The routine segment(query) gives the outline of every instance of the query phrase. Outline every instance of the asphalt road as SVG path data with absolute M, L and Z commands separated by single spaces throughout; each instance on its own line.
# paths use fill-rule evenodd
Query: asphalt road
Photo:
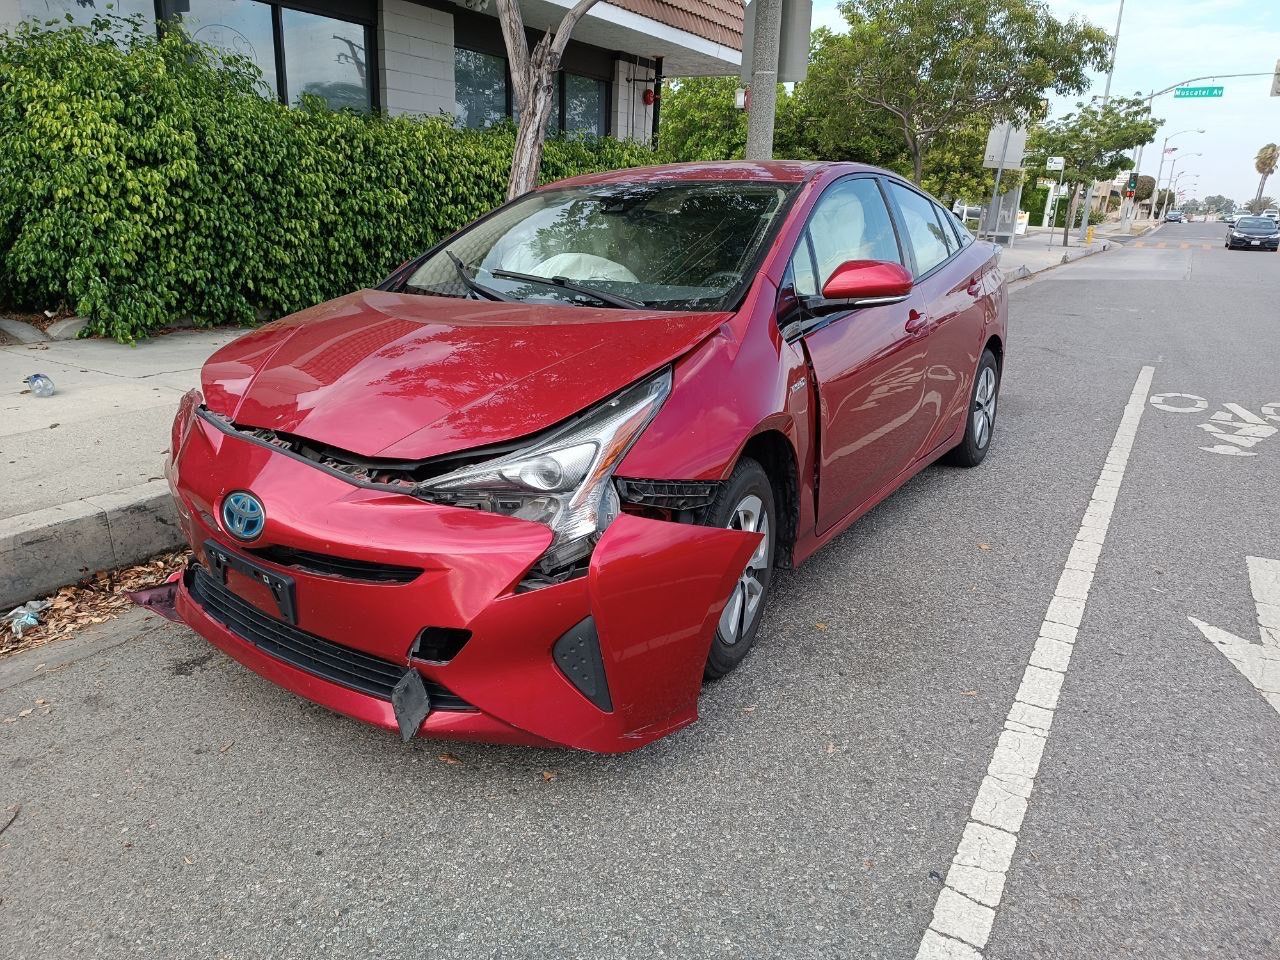
M 996 445 L 981 469 L 930 468 L 799 571 L 782 577 L 756 650 L 738 671 L 705 690 L 700 723 L 637 754 L 614 757 L 396 739 L 331 714 L 263 682 L 183 629 L 137 612 L 83 637 L 0 664 L 0 718 L 34 711 L 0 727 L 0 807 L 22 806 L 0 841 L 0 956 L 30 958 L 486 957 L 915 958 L 1009 713 L 1141 370 L 1155 368 L 1125 423 L 1136 429 L 1089 595 L 984 953 L 987 958 L 1262 958 L 1280 954 L 1280 715 L 1188 617 L 1259 644 L 1247 557 L 1280 559 L 1280 434 L 1268 436 L 1264 405 L 1280 402 L 1280 255 L 1224 251 L 1220 225 L 1187 224 L 1048 273 L 1016 289 Z

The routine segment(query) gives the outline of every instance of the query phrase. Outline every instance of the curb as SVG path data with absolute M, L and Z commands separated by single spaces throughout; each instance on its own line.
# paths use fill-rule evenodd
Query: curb
M 159 479 L 101 495 L 0 520 L 0 608 L 5 609 L 48 594 L 93 572 L 128 565 L 180 546 L 181 536 L 167 481 Z
M 25 322 L 6 317 L 0 317 L 0 329 L 23 345 L 35 344 L 47 342 L 49 338 L 36 327 Z
M 1068 248 L 1059 262 L 1049 264 L 1035 271 L 1030 270 L 1023 264 L 1012 270 L 1007 275 L 1007 282 L 1011 284 L 1037 277 L 1059 267 L 1109 250 L 1115 243 L 1109 240 L 1103 240 L 1100 247 L 1072 254 L 1072 249 Z

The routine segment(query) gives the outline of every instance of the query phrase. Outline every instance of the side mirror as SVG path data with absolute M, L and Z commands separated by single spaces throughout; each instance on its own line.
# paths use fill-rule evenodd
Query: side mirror
M 805 305 L 811 314 L 826 314 L 864 307 L 897 303 L 907 298 L 913 289 L 913 279 L 909 271 L 898 263 L 870 260 L 851 260 L 843 263 L 834 270 L 824 285 L 821 296 L 809 298 Z
M 822 298 L 829 301 L 892 302 L 905 299 L 913 289 L 913 276 L 900 264 L 886 261 L 866 260 L 851 260 L 840 264 L 823 285 Z

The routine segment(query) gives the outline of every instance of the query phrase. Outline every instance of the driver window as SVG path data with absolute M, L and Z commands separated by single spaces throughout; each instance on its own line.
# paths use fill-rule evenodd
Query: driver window
M 850 260 L 875 260 L 902 263 L 891 219 L 877 183 L 868 177 L 841 181 L 830 187 L 819 200 L 811 216 L 808 227 L 816 262 L 817 286 L 821 287 L 840 264 Z

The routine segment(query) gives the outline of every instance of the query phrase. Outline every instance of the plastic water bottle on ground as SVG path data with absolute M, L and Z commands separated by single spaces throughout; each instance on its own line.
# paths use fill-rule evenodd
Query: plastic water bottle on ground
M 55 391 L 53 381 L 44 374 L 36 373 L 24 379 L 23 382 L 27 384 L 32 394 L 41 398 L 52 396 Z

